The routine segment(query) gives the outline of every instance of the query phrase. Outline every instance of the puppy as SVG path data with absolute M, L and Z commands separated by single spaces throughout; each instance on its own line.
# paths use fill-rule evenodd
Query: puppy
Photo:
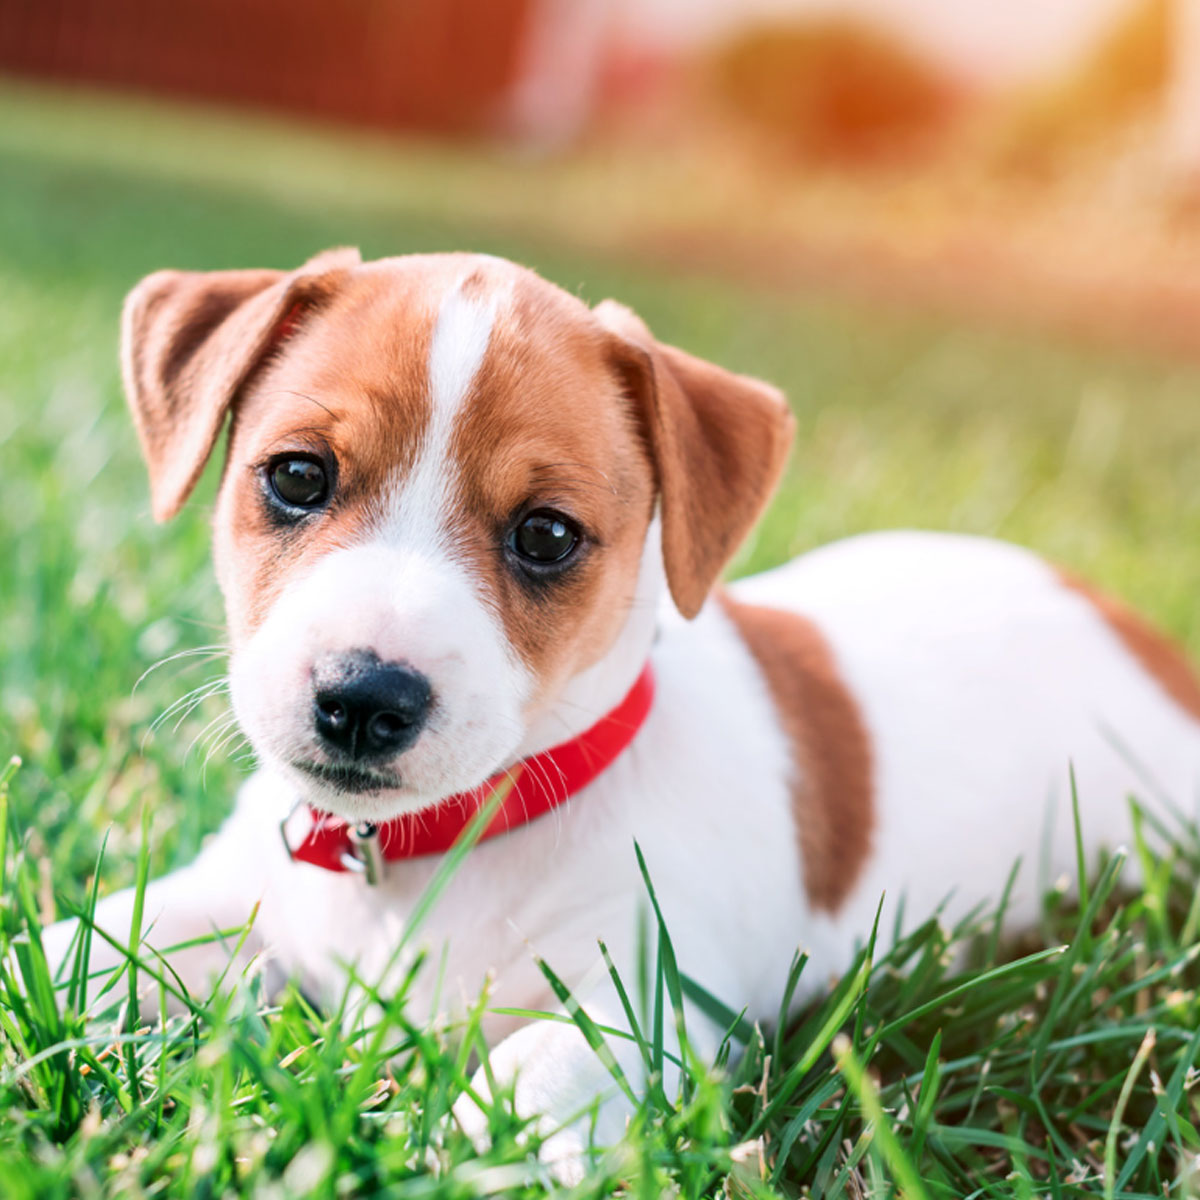
M 446 959 L 444 994 L 473 999 L 490 971 L 494 1005 L 540 1009 L 554 1004 L 531 951 L 544 955 L 601 1023 L 624 1023 L 595 957 L 602 935 L 625 976 L 636 975 L 636 929 L 645 894 L 633 848 L 640 844 L 683 967 L 713 994 L 755 1018 L 774 1015 L 796 944 L 812 953 L 808 982 L 845 969 L 883 894 L 922 916 L 952 892 L 948 917 L 998 896 L 1016 858 L 1036 861 L 1049 823 L 1052 873 L 1074 866 L 1067 765 L 1075 766 L 1088 851 L 1125 836 L 1127 794 L 1146 792 L 1137 764 L 1149 764 L 1166 794 L 1186 801 L 1200 775 L 1200 687 L 1179 654 L 1135 616 L 1018 547 L 965 537 L 896 532 L 852 538 L 720 591 L 721 572 L 764 508 L 787 455 L 793 423 L 780 392 L 657 342 L 637 316 L 609 300 L 592 309 L 523 268 L 485 255 L 420 255 L 363 263 L 353 250 L 331 250 L 294 271 L 158 272 L 128 297 L 123 326 L 124 381 L 149 470 L 154 516 L 165 521 L 183 505 L 228 420 L 228 452 L 214 517 L 215 566 L 229 616 L 232 706 L 260 761 L 227 823 L 192 865 L 151 885 L 145 902 L 150 941 L 163 948 L 242 923 L 261 900 L 248 949 L 319 997 L 339 994 L 347 959 L 368 979 L 383 971 L 443 855 L 483 805 L 499 807 L 420 932 Z M 494 1072 L 516 1079 L 517 1105 L 556 1126 L 613 1085 L 574 1025 L 491 1016 Z M 180 951 L 172 965 L 195 988 L 226 963 L 219 945 Z M 133 899 L 125 892 L 100 903 L 98 925 L 126 931 Z M 598 1141 L 618 1139 L 626 1113 L 611 1097 L 600 1106 Z M 1031 919 L 1038 899 L 1030 870 L 1012 898 L 1013 918 Z M 549 1145 L 564 1164 L 577 1161 L 583 1132 L 570 1127 Z M 53 929 L 50 953 L 63 957 L 74 928 Z M 689 1022 L 701 1046 L 715 1035 L 697 1012 Z

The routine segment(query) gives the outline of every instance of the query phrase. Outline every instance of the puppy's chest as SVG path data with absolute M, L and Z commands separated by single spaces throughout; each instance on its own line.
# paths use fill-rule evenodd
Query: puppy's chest
M 679 954 L 716 994 L 745 995 L 765 972 L 784 971 L 813 906 L 805 888 L 794 786 L 801 777 L 791 741 L 762 669 L 739 631 L 715 605 L 694 622 L 665 628 L 653 655 L 657 690 L 653 709 L 633 744 L 602 776 L 561 808 L 473 850 L 394 966 L 401 975 L 418 947 L 430 958 L 414 987 L 415 1003 L 455 1012 L 474 1002 L 488 973 L 494 976 L 494 1004 L 540 1008 L 553 1001 L 535 958 L 541 956 L 572 987 L 586 980 L 600 962 L 597 940 L 602 938 L 624 974 L 635 975 L 638 921 L 650 911 L 635 848 L 640 848 Z M 343 977 L 338 962 L 357 961 L 363 978 L 374 979 L 391 963 L 405 937 L 406 924 L 436 872 L 437 858 L 390 863 L 384 885 L 291 864 L 281 857 L 275 864 L 261 926 L 282 969 L 299 972 L 316 995 L 336 1001 Z
M 389 863 L 382 883 L 371 885 L 357 875 L 337 874 L 282 861 L 277 864 L 258 922 L 271 959 L 281 976 L 296 975 L 314 998 L 331 1007 L 339 1003 L 346 978 L 343 963 L 353 963 L 359 978 L 392 991 L 406 979 L 410 1016 L 439 1013 L 457 1018 L 475 1004 L 486 985 L 492 1005 L 542 1008 L 553 1005 L 552 993 L 535 959 L 543 955 L 573 987 L 581 981 L 597 957 L 596 937 L 605 933 L 622 946 L 630 921 L 624 902 L 630 893 L 585 854 L 553 853 L 554 818 L 535 828 L 477 847 L 430 908 L 424 903 L 441 859 L 434 857 Z M 415 973 L 411 970 L 419 957 L 425 960 Z

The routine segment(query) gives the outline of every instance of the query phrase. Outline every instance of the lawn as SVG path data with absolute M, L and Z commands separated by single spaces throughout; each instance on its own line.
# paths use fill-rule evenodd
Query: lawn
M 541 219 L 544 196 L 562 205 L 580 184 L 570 165 L 301 130 L 272 122 L 1 85 L 0 92 L 0 602 L 0 758 L 22 757 L 11 782 L 0 947 L 63 904 L 84 904 L 103 843 L 102 889 L 185 862 L 224 814 L 246 766 L 241 745 L 213 743 L 223 709 L 218 696 L 151 726 L 185 692 L 220 676 L 220 663 L 201 654 L 178 657 L 135 683 L 164 657 L 221 643 L 220 608 L 206 553 L 215 472 L 172 526 L 156 528 L 117 377 L 116 344 L 120 299 L 141 275 L 158 267 L 292 266 L 323 246 L 356 243 L 366 256 L 466 247 L 516 257 L 592 301 L 612 294 L 635 307 L 662 339 L 783 386 L 798 414 L 798 441 L 780 497 L 734 569 L 745 573 L 857 530 L 918 525 L 1002 536 L 1030 545 L 1136 603 L 1200 654 L 1200 495 L 1194 466 L 1200 370 L 1129 353 L 798 292 L 594 249 L 564 237 L 568 218 Z M 804 1021 L 734 1054 L 722 1079 L 699 1073 L 686 1099 L 652 1093 L 623 1150 L 603 1161 L 580 1195 L 883 1195 L 897 1178 L 911 1195 L 1184 1195 L 1200 1144 L 1189 1094 L 1200 1044 L 1192 901 L 1200 860 L 1194 829 L 1181 829 L 1173 870 L 1152 873 L 1146 892 L 1112 900 L 1115 865 L 1091 864 L 1087 912 L 1051 893 L 1043 930 L 1018 946 L 994 942 L 987 919 L 953 936 L 975 939 L 973 975 L 946 977 L 946 934 L 931 920 L 887 960 L 852 976 Z M 500 1115 L 493 1152 L 479 1161 L 442 1118 L 463 1064 L 447 1031 L 410 1028 L 396 998 L 382 1026 L 352 1037 L 292 994 L 274 1009 L 218 996 L 167 1028 L 124 1038 L 122 1011 L 81 1016 L 39 992 L 24 1001 L 4 983 L 0 997 L 0 1195 L 538 1195 L 543 1186 Z M 36 954 L 21 969 L 38 979 Z

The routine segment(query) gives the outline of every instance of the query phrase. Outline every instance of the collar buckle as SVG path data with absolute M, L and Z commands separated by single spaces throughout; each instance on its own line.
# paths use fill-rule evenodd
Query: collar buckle
M 319 866 L 332 871 L 340 870 L 359 875 L 370 885 L 381 883 L 387 870 L 378 825 L 367 822 L 351 827 L 339 825 L 328 831 L 323 831 L 312 811 L 302 800 L 297 800 L 290 812 L 279 823 L 280 838 L 289 861 Z
M 378 826 L 370 822 L 363 822 L 348 829 L 349 848 L 341 857 L 341 861 L 346 870 L 362 875 L 368 885 L 375 886 L 382 882 L 386 873 L 386 862 L 381 845 Z
M 279 834 L 286 854 L 289 861 L 294 863 L 298 861 L 295 854 L 292 837 L 289 833 L 289 827 L 293 822 L 298 812 L 308 808 L 302 799 L 296 799 L 288 813 L 278 823 Z M 311 812 L 308 819 L 311 826 Z

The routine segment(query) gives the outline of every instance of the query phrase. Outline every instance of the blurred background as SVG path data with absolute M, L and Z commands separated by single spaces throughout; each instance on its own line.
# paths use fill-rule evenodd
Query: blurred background
M 142 274 L 161 267 L 293 266 L 327 245 L 358 244 L 368 256 L 438 249 L 483 249 L 520 259 L 591 302 L 613 294 L 638 309 L 661 338 L 785 387 L 799 416 L 797 447 L 777 504 L 734 570 L 752 570 L 857 530 L 902 526 L 948 528 L 1021 540 L 1137 603 L 1200 654 L 1200 489 L 1196 467 L 1200 341 L 1200 0 L 258 0 L 0 0 L 0 750 L 25 756 L 16 801 L 81 878 L 111 817 L 119 873 L 135 805 L 154 799 L 157 844 L 185 858 L 224 810 L 242 766 L 221 695 L 221 608 L 207 563 L 207 519 L 218 463 L 191 508 L 169 529 L 154 528 L 115 367 L 120 299 Z M 157 661 L 193 650 L 156 671 L 134 692 L 132 683 Z
M 800 279 L 1105 331 L 1171 347 L 1193 347 L 1200 296 L 1195 231 L 1200 184 L 1200 5 L 1190 0 L 471 0 L 0 0 L 0 68 L 20 77 L 218 103 L 228 109 L 291 114 L 310 121 L 450 138 L 536 159 L 542 167 L 488 179 L 488 192 L 471 197 L 505 226 L 520 224 L 569 239 L 792 281 Z M 569 178 L 545 165 L 574 166 Z

